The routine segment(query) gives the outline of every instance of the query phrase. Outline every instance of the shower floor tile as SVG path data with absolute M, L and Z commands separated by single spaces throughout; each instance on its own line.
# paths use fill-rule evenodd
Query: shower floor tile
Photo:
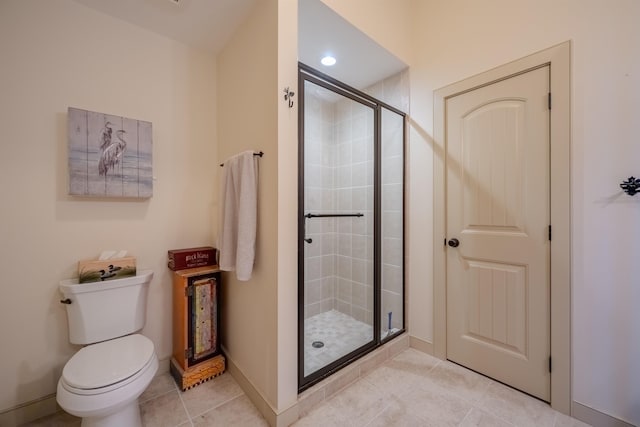
M 372 340 L 373 336 L 373 327 L 338 311 L 332 310 L 311 317 L 305 320 L 305 338 L 304 342 L 305 362 L 305 376 L 310 374 Z M 318 341 L 324 343 L 324 347 L 316 348 L 311 344 Z

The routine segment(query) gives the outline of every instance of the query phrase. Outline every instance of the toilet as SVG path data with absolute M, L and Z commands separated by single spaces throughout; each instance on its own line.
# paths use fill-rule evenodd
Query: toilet
M 145 325 L 148 288 L 153 275 L 153 271 L 139 271 L 136 276 L 100 282 L 78 284 L 77 280 L 66 280 L 61 282 L 59 287 L 67 310 L 70 343 L 84 345 L 65 365 L 57 387 L 57 402 L 66 412 L 82 418 L 82 427 L 100 427 L 119 426 L 136 427 L 141 425 L 138 399 L 153 379 L 158 369 L 158 361 L 153 342 L 146 337 L 137 333 Z

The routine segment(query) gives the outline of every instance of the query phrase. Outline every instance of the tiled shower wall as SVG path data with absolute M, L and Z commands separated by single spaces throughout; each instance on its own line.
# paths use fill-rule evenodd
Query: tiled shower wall
M 334 119 L 334 103 L 314 95 L 313 86 L 306 92 L 305 103 L 305 205 L 306 213 L 333 213 L 336 205 L 335 174 L 335 163 L 336 153 Z M 304 237 L 313 239 L 311 243 L 304 243 L 305 251 L 305 318 L 334 309 L 336 305 L 335 299 L 336 275 L 336 220 L 331 218 L 321 219 L 317 218 L 305 220 L 306 233 Z
M 336 102 L 313 95 L 313 90 L 305 92 L 305 199 L 306 212 L 321 213 L 364 213 L 362 218 L 306 219 L 306 237 L 314 239 L 311 244 L 305 243 L 305 318 L 334 309 L 369 324 L 373 324 L 373 202 L 373 149 L 373 113 L 371 109 L 344 98 Z M 403 316 L 402 279 L 403 246 L 402 235 L 403 171 L 402 118 L 394 113 L 384 112 L 382 127 L 383 144 L 382 155 L 383 210 L 382 215 L 383 252 L 382 261 L 382 319 L 383 333 L 387 328 L 388 313 L 393 312 L 392 327 L 401 328 Z M 404 111 L 408 111 L 408 77 L 405 71 L 369 87 L 365 92 Z
M 336 289 L 336 309 L 364 323 L 373 325 L 373 266 L 374 194 L 373 190 L 374 128 L 374 111 L 370 108 L 345 98 L 336 104 L 336 187 L 337 191 L 336 210 L 340 213 L 362 213 L 364 217 L 348 218 L 337 218 Z

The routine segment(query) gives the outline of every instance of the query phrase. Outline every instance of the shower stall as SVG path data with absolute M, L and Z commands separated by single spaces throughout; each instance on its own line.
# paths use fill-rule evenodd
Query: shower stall
M 404 330 L 404 195 L 405 113 L 365 92 L 376 92 L 382 85 L 359 91 L 300 63 L 299 80 L 300 107 L 299 208 L 299 269 L 299 387 L 301 391 L 391 339 Z M 397 90 L 398 85 L 387 84 Z

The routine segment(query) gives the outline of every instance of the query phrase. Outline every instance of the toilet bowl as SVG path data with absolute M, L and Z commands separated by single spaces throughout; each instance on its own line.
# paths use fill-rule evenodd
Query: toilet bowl
M 147 337 L 135 334 L 91 345 L 83 348 L 70 359 L 65 366 L 57 388 L 57 401 L 64 410 L 73 415 L 83 418 L 82 427 L 129 426 L 133 427 L 141 425 L 138 406 L 138 398 L 149 385 L 158 369 L 158 361 L 153 344 Z
M 144 325 L 146 316 L 146 303 L 149 284 L 153 276 L 152 271 L 142 271 L 137 276 L 103 282 L 80 284 L 75 280 L 61 281 L 60 288 L 68 317 L 70 343 L 85 345 L 65 365 L 57 386 L 56 400 L 62 409 L 71 414 L 82 418 L 82 427 L 138 427 L 142 426 L 138 399 L 151 382 L 158 369 L 158 361 L 153 342 L 148 338 L 138 333 Z

